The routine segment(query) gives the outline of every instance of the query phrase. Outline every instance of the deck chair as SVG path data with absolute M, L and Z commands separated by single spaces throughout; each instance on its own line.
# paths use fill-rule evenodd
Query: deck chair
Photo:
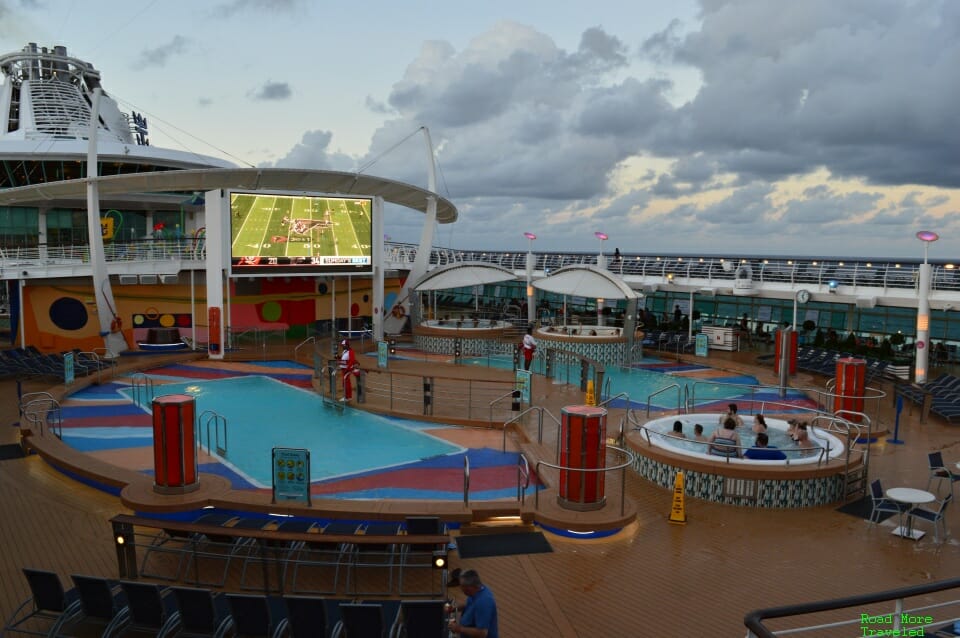
M 286 635 L 292 638 L 329 638 L 334 628 L 340 620 L 339 605 L 348 601 L 340 599 L 312 597 L 290 596 L 284 596 L 283 600 L 286 610 L 286 617 L 278 624 L 277 635 Z
M 206 589 L 201 589 L 178 587 L 172 588 L 179 612 L 180 630 L 176 635 L 180 638 L 206 638 L 223 636 L 232 628 L 233 624 L 228 605 L 224 596 Z
M 263 582 L 264 577 L 269 578 L 268 570 L 271 564 L 275 564 L 277 568 L 277 589 L 282 592 L 285 584 L 287 571 L 292 554 L 302 548 L 304 541 L 278 543 L 270 541 L 253 544 L 243 563 L 240 582 L 240 588 L 244 590 L 265 590 L 269 582 Z M 299 519 L 292 519 L 281 522 L 277 527 L 278 532 L 308 533 L 317 526 L 314 521 Z M 259 574 L 259 583 L 256 575 Z M 255 568 L 259 565 L 260 569 Z
M 255 539 L 225 534 L 207 533 L 199 537 L 194 544 L 194 549 L 189 556 L 183 578 L 186 582 L 203 587 L 211 586 L 223 587 L 227 580 L 233 559 L 239 555 L 250 552 L 255 546 Z M 220 525 L 231 530 L 259 530 L 269 523 L 268 519 L 258 517 L 238 520 L 234 517 Z M 206 578 L 204 565 L 212 569 L 212 575 Z M 222 571 L 216 571 L 216 563 L 222 563 Z M 201 517 L 197 522 L 204 522 Z
M 400 611 L 390 633 L 391 638 L 447 638 L 447 616 L 445 612 L 445 600 L 402 600 L 400 604 Z
M 332 638 L 387 638 L 390 629 L 394 623 L 400 601 L 381 601 L 383 602 L 345 603 L 340 603 L 340 621 L 336 626 L 332 634 Z
M 144 555 L 140 568 L 140 573 L 142 577 L 174 581 L 179 580 L 184 572 L 184 564 L 190 564 L 188 560 L 204 539 L 203 535 L 191 532 L 161 528 L 161 530 L 145 550 Z M 200 516 L 193 522 L 214 525 L 222 525 L 236 518 L 234 514 L 216 513 L 209 513 Z M 175 561 L 175 566 L 170 566 L 171 561 Z
M 162 638 L 168 635 L 173 635 L 179 628 L 179 612 L 177 608 L 176 601 L 171 591 L 156 584 L 133 581 L 121 581 L 120 586 L 126 596 L 129 613 L 128 621 L 123 627 L 119 628 L 117 635 L 121 636 L 130 631 L 141 634 L 151 634 Z
M 75 588 L 65 592 L 58 575 L 53 572 L 23 568 L 22 570 L 31 591 L 31 596 L 18 607 L 4 625 L 2 634 L 14 633 L 44 636 L 48 635 L 53 627 L 64 619 L 72 617 L 80 611 L 79 595 Z
M 945 515 L 946 510 L 953 498 L 953 494 L 951 493 L 946 495 L 939 505 L 936 510 L 930 510 L 920 507 L 915 507 L 908 512 L 908 516 L 918 519 L 924 520 L 932 523 L 936 542 L 940 543 L 940 537 L 938 527 L 943 526 L 943 538 L 945 539 L 948 533 L 946 526 Z
M 270 638 L 276 634 L 280 621 L 284 619 L 286 612 L 282 598 L 239 594 L 226 594 L 227 603 L 229 608 L 232 621 L 233 636 L 248 638 Z
M 425 593 L 426 587 L 416 591 L 410 587 L 411 577 L 411 572 L 422 574 L 429 578 L 430 585 L 429 592 L 443 594 L 443 582 L 439 583 L 437 590 L 433 589 L 433 580 L 437 571 L 433 566 L 433 557 L 434 551 L 443 549 L 443 545 L 404 542 L 400 547 L 399 590 L 400 595 L 407 593 Z M 446 528 L 438 517 L 424 516 L 406 517 L 406 530 L 408 536 L 423 535 L 441 535 L 446 534 Z M 415 585 L 424 579 L 413 579 Z
M 394 569 L 399 563 L 398 543 L 354 544 L 347 547 L 347 592 L 353 595 L 390 595 L 393 591 Z M 364 528 L 363 534 L 367 536 L 398 536 L 403 526 L 399 523 L 371 523 Z M 372 575 L 377 586 L 361 589 L 361 573 Z M 386 575 L 385 584 L 382 577 Z
M 943 480 L 949 481 L 951 496 L 953 493 L 953 484 L 960 480 L 960 473 L 954 473 L 945 467 L 941 451 L 928 453 L 929 471 L 929 475 L 927 487 L 928 492 L 934 479 L 938 479 L 938 492 Z
M 80 606 L 74 615 L 64 615 L 51 630 L 51 636 L 58 636 L 68 626 L 72 634 L 76 632 L 80 625 L 94 624 L 103 626 L 102 636 L 109 638 L 115 635 L 118 629 L 128 621 L 129 613 L 126 596 L 120 588 L 118 583 L 104 578 L 78 575 L 71 575 L 79 598 Z
M 296 554 L 291 588 L 294 593 L 325 594 L 336 594 L 338 589 L 340 570 L 345 563 L 351 544 L 334 541 L 324 540 L 323 536 L 340 535 L 354 535 L 362 526 L 356 523 L 331 522 L 319 533 L 317 541 L 310 541 L 304 544 Z
M 909 508 L 909 504 L 898 502 L 885 497 L 880 479 L 876 479 L 870 483 L 872 506 L 871 512 L 869 520 L 871 524 L 877 524 L 882 513 L 887 513 L 897 514 L 901 519 L 903 515 Z

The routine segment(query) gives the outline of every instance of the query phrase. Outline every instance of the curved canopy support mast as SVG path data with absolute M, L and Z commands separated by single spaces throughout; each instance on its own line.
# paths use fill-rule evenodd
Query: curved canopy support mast
M 89 132 L 87 163 L 87 216 L 90 259 L 100 336 L 104 338 L 104 343 L 108 356 L 114 357 L 127 350 L 128 345 L 122 333 L 122 320 L 116 310 L 116 305 L 108 275 L 101 228 L 99 193 L 97 180 L 98 171 L 97 141 L 99 125 L 99 110 L 101 91 L 99 87 L 94 89 Z
M 399 333 L 403 328 L 407 316 L 410 316 L 411 306 L 416 297 L 412 285 L 427 273 L 432 247 L 434 230 L 437 219 L 437 198 L 432 194 L 427 197 L 427 208 L 419 244 L 413 266 L 408 275 L 398 300 L 391 311 L 386 314 L 384 324 L 385 331 L 389 333 Z M 436 169 L 433 146 L 428 127 L 420 127 L 424 134 L 428 159 L 428 191 L 436 194 L 437 188 Z M 403 310 L 396 310 L 399 306 Z

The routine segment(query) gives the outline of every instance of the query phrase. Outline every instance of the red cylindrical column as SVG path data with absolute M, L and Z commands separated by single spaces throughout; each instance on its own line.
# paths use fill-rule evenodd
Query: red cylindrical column
M 852 422 L 859 423 L 862 419 L 861 414 L 864 410 L 865 379 L 866 361 L 850 357 L 837 359 L 836 366 L 836 376 L 834 404 L 834 413 Z
M 605 468 L 606 444 L 606 409 L 594 406 L 567 406 L 561 410 L 560 465 L 564 467 L 560 472 L 558 503 L 565 508 L 577 510 L 591 510 L 603 508 L 605 502 L 605 473 L 601 471 L 578 471 L 579 468 L 592 470 Z
M 798 333 L 792 330 L 790 334 L 789 355 L 789 366 L 788 371 L 790 375 L 796 374 L 797 366 L 798 340 Z M 781 340 L 785 331 L 780 330 L 776 330 L 775 335 L 774 364 L 774 372 L 779 375 L 781 362 Z
M 154 488 L 156 492 L 167 494 L 180 494 L 196 490 L 199 486 L 195 432 L 195 398 L 188 395 L 173 394 L 157 397 L 152 401 L 155 475 Z

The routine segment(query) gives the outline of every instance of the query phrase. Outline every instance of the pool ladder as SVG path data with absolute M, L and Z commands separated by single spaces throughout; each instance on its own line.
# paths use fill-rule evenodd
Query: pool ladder
M 143 407 L 147 407 L 154 397 L 155 391 L 153 379 L 142 372 L 137 372 L 132 375 L 130 384 L 132 397 L 134 404 Z
M 199 415 L 198 420 L 200 427 L 197 432 L 198 442 L 202 451 L 204 444 L 204 436 L 206 440 L 206 447 L 208 454 L 212 455 L 214 449 L 217 455 L 223 458 L 227 457 L 227 422 L 224 416 L 212 410 L 206 410 Z M 211 428 L 212 426 L 213 432 L 211 437 Z M 221 443 L 221 432 L 222 434 L 222 446 Z

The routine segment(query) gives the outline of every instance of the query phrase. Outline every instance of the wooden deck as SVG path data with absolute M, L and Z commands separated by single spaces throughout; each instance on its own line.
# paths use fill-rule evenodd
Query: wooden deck
M 786 511 L 737 508 L 688 499 L 686 525 L 668 523 L 672 494 L 628 472 L 627 495 L 637 509 L 636 521 L 611 538 L 585 541 L 549 536 L 554 553 L 461 560 L 453 553 L 451 565 L 477 569 L 498 598 L 502 636 L 743 636 L 743 614 L 752 609 L 854 594 L 948 578 L 960 572 L 960 543 L 952 536 L 938 546 L 930 533 L 917 543 L 891 535 L 891 521 L 875 526 L 829 507 Z M 116 514 L 131 513 L 117 497 L 97 491 L 69 478 L 35 456 L 0 462 L 0 615 L 5 619 L 28 594 L 20 569 L 24 566 L 57 571 L 66 580 L 71 573 L 116 576 L 117 566 L 108 520 Z M 901 447 L 881 442 L 874 446 L 870 478 L 882 478 L 886 486 L 903 485 L 923 488 L 927 482 L 927 451 L 942 450 L 949 464 L 960 460 L 960 441 L 956 428 L 933 418 L 926 424 L 918 424 L 918 411 L 901 415 Z M 0 382 L 0 444 L 18 441 L 16 383 Z M 753 372 L 756 352 L 711 353 L 710 365 Z M 549 399 L 563 405 L 577 402 L 567 388 L 543 389 Z M 954 508 L 947 515 L 948 528 L 956 529 L 960 516 Z M 884 405 L 886 423 L 892 423 L 892 399 Z M 761 368 L 758 375 L 769 382 L 770 372 Z M 44 389 L 42 385 L 31 384 L 24 391 Z

